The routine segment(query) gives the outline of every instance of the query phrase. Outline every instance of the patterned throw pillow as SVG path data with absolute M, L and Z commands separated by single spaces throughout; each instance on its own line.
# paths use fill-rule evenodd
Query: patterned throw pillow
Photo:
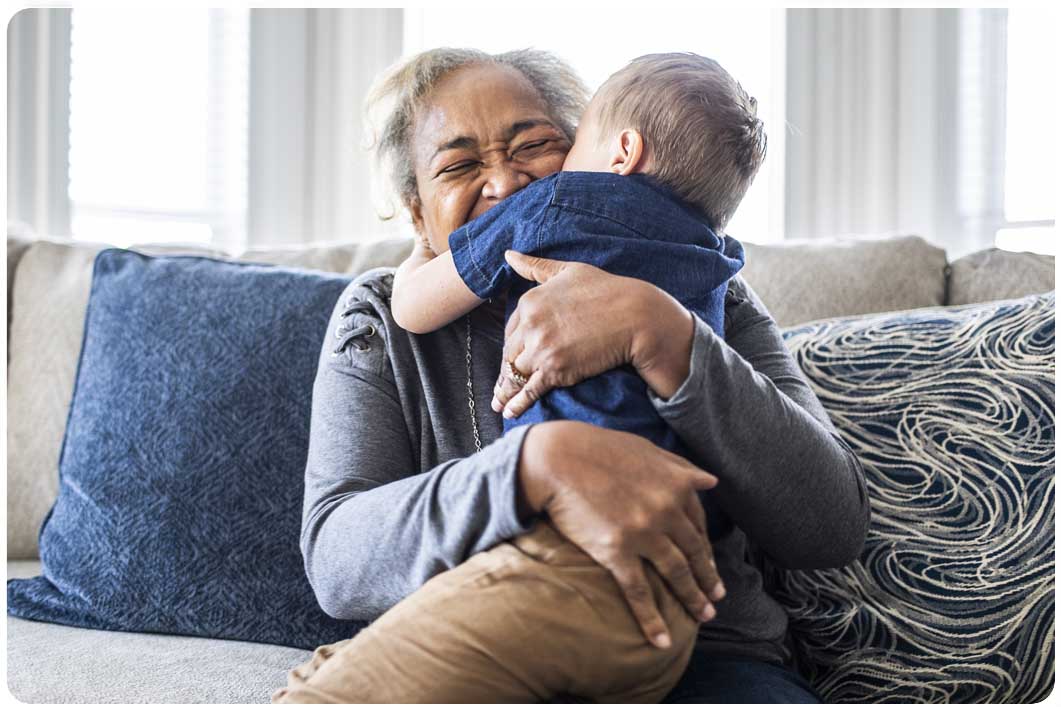
M 313 382 L 330 314 L 350 278 L 189 256 L 152 257 L 111 248 L 97 255 L 77 376 L 59 464 L 60 491 L 39 535 L 43 576 L 8 581 L 8 611 L 18 617 L 90 628 L 236 639 L 308 648 L 350 637 L 362 624 L 332 619 L 320 609 L 305 574 L 299 546 L 303 487 Z
M 1019 299 L 953 308 L 937 308 L 813 323 L 785 331 L 786 341 L 840 432 L 864 464 L 873 511 L 869 536 L 860 560 L 842 569 L 780 572 L 778 598 L 788 611 L 802 669 L 828 702 L 1036 702 L 1052 691 L 1054 658 L 1054 540 L 1055 392 L 1054 331 L 1055 296 L 1053 292 Z

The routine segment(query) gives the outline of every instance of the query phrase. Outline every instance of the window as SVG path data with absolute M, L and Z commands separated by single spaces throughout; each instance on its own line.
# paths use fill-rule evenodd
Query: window
M 527 47 L 550 50 L 569 62 L 593 91 L 612 73 L 638 55 L 663 51 L 692 51 L 718 60 L 756 100 L 768 135 L 768 156 L 753 184 L 726 230 L 741 240 L 760 241 L 779 240 L 782 236 L 783 205 L 784 109 L 784 9 L 725 9 L 689 7 L 678 17 L 677 13 L 636 13 L 573 5 L 556 10 L 519 14 L 437 8 L 405 10 L 405 39 L 403 52 L 406 56 L 434 46 L 469 46 L 493 53 Z
M 77 8 L 72 11 L 71 46 L 69 197 L 71 201 L 71 228 L 74 238 L 124 245 L 154 241 L 211 243 L 223 246 L 238 245 L 244 237 L 246 214 L 248 10 L 118 9 Z
M 1007 77 L 1004 194 L 1003 204 L 1004 222 L 996 233 L 996 245 L 1007 250 L 1023 250 L 1053 254 L 1057 252 L 1055 221 L 1056 175 L 1056 91 L 1050 77 L 1055 60 L 1053 25 L 1043 11 L 1030 8 L 1010 8 L 1007 21 Z

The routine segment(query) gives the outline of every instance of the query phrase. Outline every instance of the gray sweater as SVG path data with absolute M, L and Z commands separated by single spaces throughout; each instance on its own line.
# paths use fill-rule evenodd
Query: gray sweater
M 503 302 L 485 305 L 472 312 L 472 385 L 483 450 L 476 454 L 467 399 L 465 319 L 427 335 L 412 335 L 395 324 L 388 305 L 393 269 L 377 269 L 361 275 L 345 290 L 332 315 L 314 386 L 301 541 L 307 575 L 322 608 L 336 618 L 372 620 L 440 572 L 456 566 L 474 554 L 531 529 L 534 517 L 520 517 L 517 502 L 519 452 L 528 425 L 502 435 L 501 417 L 490 409 L 493 385 L 498 375 L 503 341 Z M 764 555 L 775 565 L 787 568 L 818 568 L 844 565 L 858 556 L 867 531 L 869 509 L 860 461 L 840 438 L 782 341 L 778 328 L 753 290 L 739 277 L 731 281 L 725 307 L 725 341 L 696 318 L 689 377 L 668 401 L 651 396 L 655 406 L 693 454 L 695 463 L 720 478 L 715 499 L 732 520 L 723 536 L 710 538 L 727 593 L 714 620 L 701 624 L 699 644 L 708 653 L 746 656 L 778 663 L 791 663 L 786 638 L 787 618 L 781 606 L 765 591 L 758 561 Z M 337 354 L 343 331 L 371 324 L 371 335 L 361 336 Z M 368 311 L 340 316 L 353 297 L 369 302 Z

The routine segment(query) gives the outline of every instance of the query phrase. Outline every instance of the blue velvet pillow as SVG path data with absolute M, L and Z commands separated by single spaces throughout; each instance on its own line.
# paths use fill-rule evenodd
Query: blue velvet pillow
M 305 575 L 299 541 L 312 386 L 331 311 L 350 279 L 311 272 L 185 256 L 153 257 L 111 248 L 96 258 L 78 371 L 60 461 L 60 491 L 39 535 L 43 576 L 8 582 L 8 611 L 14 616 L 90 628 L 228 638 L 308 648 L 352 636 L 363 624 L 332 619 L 319 608 Z
M 816 322 L 784 332 L 787 343 L 843 437 L 864 464 L 872 514 L 868 540 L 860 560 L 842 569 L 778 572 L 776 595 L 788 612 L 802 670 L 828 702 L 1033 703 L 1047 698 L 1054 684 L 1055 296 L 1051 293 L 1015 300 Z

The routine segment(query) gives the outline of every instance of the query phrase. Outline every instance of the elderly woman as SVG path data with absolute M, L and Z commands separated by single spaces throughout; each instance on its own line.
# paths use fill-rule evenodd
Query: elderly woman
M 756 295 L 739 276 L 731 282 L 726 300 L 725 339 L 656 287 L 584 265 L 516 256 L 511 262 L 518 273 L 543 284 L 525 296 L 503 332 L 503 302 L 491 301 L 462 320 L 432 334 L 413 336 L 396 325 L 389 309 L 390 272 L 372 271 L 354 281 L 335 308 L 315 383 L 301 544 L 310 581 L 324 610 L 337 618 L 373 620 L 433 577 L 502 542 L 526 533 L 544 516 L 565 537 L 611 572 L 647 637 L 665 636 L 667 631 L 644 571 L 648 561 L 693 616 L 704 616 L 708 598 L 721 598 L 714 618 L 702 624 L 688 669 L 666 702 L 809 702 L 817 698 L 793 669 L 784 610 L 763 590 L 760 557 L 788 569 L 840 566 L 856 558 L 866 534 L 868 508 L 860 463 L 838 436 L 786 349 L 775 324 Z M 387 108 L 377 149 L 423 243 L 437 253 L 446 250 L 448 234 L 527 185 L 560 170 L 587 94 L 572 70 L 547 53 L 527 50 L 493 56 L 472 50 L 441 49 L 420 54 L 397 67 L 377 87 L 372 101 Z M 552 387 L 568 385 L 626 363 L 639 372 L 651 391 L 653 403 L 703 469 L 717 477 L 709 536 L 703 530 L 696 548 L 677 541 L 677 523 L 699 499 L 688 479 L 693 465 L 631 434 L 565 420 L 525 426 L 501 435 L 500 407 L 520 409 Z M 292 673 L 292 687 L 313 682 L 314 694 L 341 694 L 341 686 L 327 683 L 344 671 L 320 669 L 336 652 L 323 646 L 311 662 Z M 503 364 L 518 357 L 531 380 L 522 391 Z M 718 572 L 697 565 L 712 552 Z

